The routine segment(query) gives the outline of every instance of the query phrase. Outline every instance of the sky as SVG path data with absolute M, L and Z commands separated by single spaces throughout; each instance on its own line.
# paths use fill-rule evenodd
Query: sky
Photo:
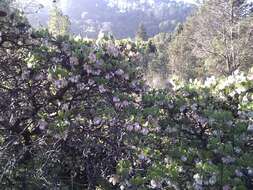
M 36 5 L 41 4 L 45 7 L 51 7 L 53 3 L 51 2 L 54 0 L 41 0 L 43 1 L 39 0 L 16 0 L 16 1 L 18 4 L 20 8 L 24 10 L 23 8 L 25 8 L 22 6 L 28 6 L 29 8 L 36 7 Z M 68 4 L 70 0 L 57 0 L 59 3 L 60 8 L 65 12 L 67 10 Z M 177 1 L 181 1 L 189 3 L 193 3 L 197 0 L 174 0 Z M 137 0 L 135 1 L 139 1 L 141 0 Z M 21 8 L 20 6 L 21 4 Z

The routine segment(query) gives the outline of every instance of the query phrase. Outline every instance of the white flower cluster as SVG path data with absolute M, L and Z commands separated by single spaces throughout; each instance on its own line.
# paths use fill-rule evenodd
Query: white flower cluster
M 202 187 L 203 183 L 203 176 L 199 175 L 201 174 L 196 173 L 196 175 L 195 173 L 193 177 L 195 184 L 194 182 L 195 186 L 195 189 L 198 189 Z
M 213 86 L 217 84 L 217 81 L 215 77 L 216 76 L 212 76 L 212 77 L 207 78 L 204 83 L 204 84 L 205 87 L 209 87 Z
M 217 182 L 217 176 L 215 174 L 211 175 L 212 176 L 206 179 L 198 173 L 197 173 L 193 176 L 194 182 L 194 189 L 196 190 L 200 190 L 204 189 L 204 185 L 215 185 Z
M 253 168 L 251 167 L 247 167 L 247 172 L 249 176 L 253 177 Z
M 107 46 L 107 52 L 114 57 L 117 57 L 119 54 L 120 53 L 118 48 L 112 43 L 109 43 Z
M 118 175 L 114 174 L 112 175 L 111 175 L 109 179 L 109 183 L 110 183 L 115 186 L 118 182 L 119 184 L 120 177 Z
M 152 179 L 150 182 L 150 187 L 153 189 L 157 189 L 161 188 L 162 185 L 160 181 Z

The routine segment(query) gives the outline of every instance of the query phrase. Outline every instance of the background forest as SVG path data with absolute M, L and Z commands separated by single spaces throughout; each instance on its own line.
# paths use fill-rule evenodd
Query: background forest
M 132 0 L 119 0 L 121 1 L 109 0 L 63 0 L 59 1 L 56 1 L 56 5 L 62 10 L 64 14 L 68 15 L 71 23 L 70 30 L 71 28 L 71 33 L 78 34 L 84 37 L 93 38 L 97 38 L 100 31 L 112 33 L 116 38 L 127 38 L 129 37 L 134 38 L 137 29 L 141 22 L 145 26 L 150 37 L 161 32 L 172 32 L 179 22 L 185 21 L 186 17 L 191 13 L 195 6 L 194 5 L 181 2 L 177 2 L 174 0 L 160 0 L 156 1 L 152 0 L 144 0 L 140 1 Z M 30 21 L 34 26 L 39 27 L 40 25 L 45 26 L 50 18 L 50 11 L 52 8 L 52 4 L 50 0 L 46 0 L 45 3 L 38 1 L 32 1 L 33 3 L 26 1 L 20 1 L 19 6 L 21 6 L 27 14 Z M 37 14 L 29 14 L 35 11 L 34 7 L 40 8 Z
M 253 190 L 253 33 L 253 3 L 245 0 L 204 0 L 193 4 L 171 0 L 112 0 L 44 1 L 41 5 L 38 1 L 0 0 L 0 190 L 45 190 L 49 189 L 92 190 L 185 190 Z

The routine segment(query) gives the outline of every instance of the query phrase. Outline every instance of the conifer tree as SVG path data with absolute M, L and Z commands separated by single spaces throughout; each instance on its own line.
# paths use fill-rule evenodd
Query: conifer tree
M 250 48 L 253 39 L 250 34 L 253 21 L 250 15 L 252 11 L 252 5 L 245 0 L 236 1 L 234 0 L 215 0 L 211 1 L 205 1 L 197 13 L 190 17 L 184 26 L 182 32 L 176 36 L 173 42 L 170 46 L 171 57 L 176 61 L 170 64 L 175 64 L 185 72 L 187 72 L 188 68 L 192 68 L 193 73 L 201 73 L 196 70 L 202 71 L 201 72 L 203 76 L 214 75 L 229 75 L 238 69 L 247 70 L 247 69 L 251 63 L 252 57 L 252 48 Z
M 54 7 L 50 14 L 50 19 L 48 25 L 49 32 L 56 36 L 59 35 L 65 35 L 69 34 L 70 30 L 70 24 L 71 26 L 70 20 L 68 16 L 63 14 L 63 12 L 56 6 L 54 6 Z
M 148 36 L 144 25 L 142 24 L 140 24 L 136 34 L 136 39 L 139 40 L 145 41 L 148 40 Z

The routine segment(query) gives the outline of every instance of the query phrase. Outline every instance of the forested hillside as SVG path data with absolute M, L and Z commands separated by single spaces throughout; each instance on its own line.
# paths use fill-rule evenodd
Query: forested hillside
M 145 26 L 141 24 L 134 39 L 117 39 L 111 34 L 101 32 L 98 38 L 94 39 L 73 35 L 70 27 L 71 19 L 57 6 L 53 7 L 47 28 L 33 28 L 23 10 L 12 0 L 0 1 L 0 189 L 9 190 L 140 190 L 253 190 L 253 55 L 252 50 L 253 6 L 249 1 L 239 0 L 207 0 L 200 4 L 197 10 L 171 33 L 163 32 L 149 39 Z M 154 5 L 151 1 L 143 1 L 142 6 L 133 1 L 127 6 L 111 1 L 111 9 L 134 11 Z M 36 5 L 31 11 L 36 15 Z
M 58 4 L 63 10 L 65 14 L 69 16 L 71 23 L 71 30 L 73 33 L 82 35 L 83 37 L 96 38 L 101 30 L 104 31 L 108 31 L 113 33 L 116 38 L 123 38 L 134 37 L 139 25 L 142 23 L 147 29 L 148 34 L 150 37 L 161 32 L 171 32 L 174 30 L 178 23 L 185 21 L 186 17 L 191 13 L 194 8 L 193 4 L 188 4 L 181 2 L 177 2 L 174 0 L 140 1 L 138 0 L 130 1 L 121 0 L 117 1 L 103 0 L 68 0 L 66 1 L 60 1 Z M 48 11 L 49 12 L 48 7 L 39 10 L 39 14 L 35 17 L 31 14 L 29 17 L 33 24 L 37 26 L 40 23 L 46 26 L 49 19 Z M 26 4 L 26 1 L 21 1 L 20 3 Z M 23 6 L 28 10 L 30 6 Z

